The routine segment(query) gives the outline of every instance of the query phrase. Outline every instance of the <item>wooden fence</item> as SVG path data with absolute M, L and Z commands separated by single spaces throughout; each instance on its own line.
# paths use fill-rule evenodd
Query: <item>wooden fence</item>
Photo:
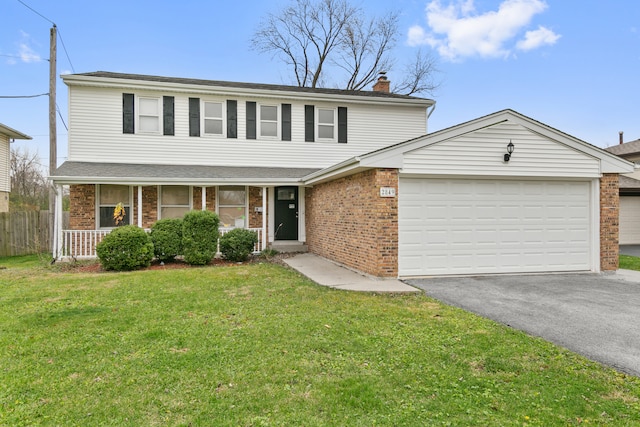
M 51 246 L 52 246 L 49 223 L 53 220 L 50 216 L 48 211 L 27 211 L 23 212 L 0 213 L 0 257 L 32 254 L 36 253 L 51 252 Z M 63 212 L 63 229 L 68 227 L 69 216 L 67 212 Z

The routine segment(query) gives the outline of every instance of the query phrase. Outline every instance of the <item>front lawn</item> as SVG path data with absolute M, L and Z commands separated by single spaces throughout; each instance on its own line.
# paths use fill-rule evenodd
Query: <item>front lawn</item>
M 622 269 L 633 270 L 640 271 L 640 259 L 639 257 L 624 255 L 619 255 L 619 268 Z
M 29 268 L 10 267 L 0 271 L 0 425 L 91 425 L 324 426 L 420 426 L 424 425 L 495 426 L 640 425 L 640 379 L 615 372 L 544 341 L 437 302 L 422 295 L 378 295 L 340 291 L 321 287 L 278 265 L 257 263 L 237 266 L 90 274 L 58 271 L 40 266 Z

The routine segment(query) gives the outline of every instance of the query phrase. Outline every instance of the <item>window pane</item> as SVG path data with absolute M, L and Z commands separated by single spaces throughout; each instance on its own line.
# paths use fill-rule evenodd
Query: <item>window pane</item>
M 159 103 L 157 99 L 141 98 L 140 97 L 139 102 L 140 115 L 151 115 L 158 116 L 158 105 Z
M 159 121 L 158 117 L 151 117 L 139 116 L 139 130 L 145 132 L 154 132 L 159 131 Z
M 277 198 L 277 200 L 281 201 L 285 200 L 289 201 L 290 200 L 295 200 L 295 190 L 291 189 L 278 189 Z
M 162 186 L 161 192 L 161 197 L 162 205 L 182 205 L 189 206 L 189 186 Z
M 334 138 L 334 127 L 332 126 L 327 126 L 319 125 L 318 128 L 318 137 L 321 138 L 325 138 L 330 139 Z
M 277 123 L 266 122 L 262 122 L 261 125 L 261 130 L 260 135 L 263 136 L 271 136 L 276 137 L 277 135 Z
M 219 205 L 239 205 L 244 206 L 246 198 L 245 197 L 245 187 L 241 186 L 221 186 L 219 189 Z
M 334 110 L 320 109 L 318 111 L 319 116 L 318 119 L 319 123 L 329 124 L 333 124 L 334 122 Z
M 114 210 L 114 206 L 106 206 L 104 207 L 100 207 L 99 212 L 100 217 L 99 221 L 100 227 L 104 228 L 105 227 L 116 227 L 115 222 L 113 216 Z M 130 208 L 125 206 L 125 212 L 126 214 L 123 221 L 119 226 L 126 225 L 130 223 Z
M 261 120 L 277 121 L 277 107 L 275 106 L 261 106 L 260 116 Z
M 219 214 L 221 226 L 226 227 L 244 227 L 245 225 L 244 221 L 245 209 L 244 207 L 219 207 Z
M 210 118 L 222 118 L 222 103 L 205 102 L 205 117 Z
M 129 187 L 122 185 L 100 185 L 100 204 L 103 205 L 109 204 L 115 207 L 116 204 L 121 203 L 125 205 L 129 205 Z
M 168 218 L 182 218 L 186 212 L 187 213 L 190 210 L 189 207 L 162 207 L 161 210 L 161 218 L 165 219 Z
M 222 120 L 206 119 L 205 120 L 205 131 L 203 131 L 207 134 L 222 134 L 223 127 L 222 124 Z

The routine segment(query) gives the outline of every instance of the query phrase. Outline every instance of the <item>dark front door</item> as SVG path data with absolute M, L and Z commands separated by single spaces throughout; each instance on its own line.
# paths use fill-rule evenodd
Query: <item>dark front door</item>
M 275 230 L 274 240 L 298 240 L 298 187 L 275 187 Z

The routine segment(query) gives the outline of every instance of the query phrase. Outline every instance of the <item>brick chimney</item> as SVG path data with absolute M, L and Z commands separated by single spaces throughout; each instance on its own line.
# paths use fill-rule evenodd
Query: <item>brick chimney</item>
M 619 144 L 623 144 L 623 131 L 620 131 L 619 134 Z
M 390 81 L 387 79 L 385 71 L 380 71 L 378 79 L 376 83 L 375 83 L 373 87 L 373 91 L 378 92 L 390 93 Z

